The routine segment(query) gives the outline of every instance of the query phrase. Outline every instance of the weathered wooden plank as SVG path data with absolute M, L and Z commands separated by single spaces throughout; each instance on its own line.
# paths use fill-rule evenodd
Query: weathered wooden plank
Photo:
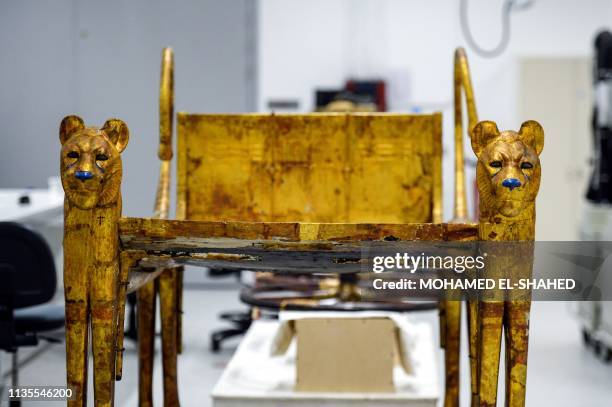
M 477 224 L 420 223 L 400 224 L 368 223 L 315 223 L 293 222 L 225 222 L 153 219 L 149 218 L 123 218 L 118 222 L 122 242 L 128 246 L 134 241 L 153 243 L 157 240 L 162 241 L 177 240 L 199 244 L 210 242 L 217 244 L 233 239 L 237 240 L 232 247 L 250 245 L 252 241 L 268 240 L 272 243 L 295 242 L 309 243 L 318 242 L 335 242 L 339 243 L 382 240 L 393 241 L 402 240 L 411 241 L 418 240 L 449 241 L 474 239 L 477 235 Z
M 413 224 L 364 224 L 318 223 L 230 222 L 187 221 L 135 218 L 120 219 L 119 227 L 123 250 L 144 250 L 147 254 L 149 264 L 168 264 L 172 262 L 180 264 L 193 264 L 215 267 L 276 271 L 293 271 L 318 273 L 362 271 L 360 261 L 363 248 L 367 245 L 401 241 L 453 241 L 474 240 L 477 235 L 477 226 L 473 224 L 433 224 L 429 223 Z

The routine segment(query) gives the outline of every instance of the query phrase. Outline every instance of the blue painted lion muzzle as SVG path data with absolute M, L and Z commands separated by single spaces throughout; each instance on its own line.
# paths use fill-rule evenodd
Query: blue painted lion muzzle
M 76 178 L 82 181 L 85 181 L 90 179 L 93 178 L 93 173 L 92 173 L 88 171 L 76 171 L 74 175 L 75 175 Z
M 519 180 L 515 178 L 508 178 L 503 180 L 502 185 L 503 186 L 510 189 L 511 192 L 514 188 L 517 188 L 521 186 L 522 185 L 520 181 L 521 180 Z

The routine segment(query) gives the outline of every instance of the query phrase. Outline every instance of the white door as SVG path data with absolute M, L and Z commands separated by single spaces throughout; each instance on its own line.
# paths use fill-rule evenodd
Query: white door
M 578 240 L 579 224 L 584 197 L 590 172 L 589 162 L 592 146 L 590 126 L 592 107 L 591 63 L 589 58 L 523 58 L 520 63 L 518 111 L 521 121 L 533 119 L 541 123 L 545 132 L 545 145 L 541 156 L 542 170 L 542 181 L 537 203 L 536 235 L 538 240 Z

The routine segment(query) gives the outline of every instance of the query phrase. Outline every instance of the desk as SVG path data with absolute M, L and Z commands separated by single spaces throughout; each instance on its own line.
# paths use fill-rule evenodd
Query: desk
M 63 271 L 62 252 L 63 220 L 63 211 L 64 195 L 58 180 L 51 178 L 49 182 L 51 188 L 45 189 L 0 189 L 0 222 L 7 221 L 22 223 L 39 232 L 46 240 L 54 256 L 58 275 L 58 291 L 63 291 L 62 269 Z M 30 204 L 19 204 L 19 198 L 27 194 L 30 198 Z
M 62 215 L 64 198 L 63 193 L 57 192 L 50 189 L 0 189 L 0 221 L 11 221 L 32 224 L 45 224 L 49 221 Z M 30 198 L 30 204 L 19 204 L 19 198 L 24 195 L 28 195 Z
M 396 389 L 395 393 L 310 393 L 293 391 L 295 380 L 295 343 L 292 344 L 286 355 L 274 357 L 269 356 L 273 338 L 279 325 L 279 321 L 259 320 L 253 323 L 212 392 L 213 403 L 214 407 L 268 407 L 287 406 L 314 407 L 329 406 L 340 407 L 369 406 L 436 407 L 439 396 L 439 392 L 433 334 L 430 326 L 425 323 L 414 324 L 414 333 L 419 339 L 415 341 L 414 356 L 417 362 L 415 368 L 416 372 L 415 376 L 408 376 L 397 366 L 394 372 L 394 380 Z

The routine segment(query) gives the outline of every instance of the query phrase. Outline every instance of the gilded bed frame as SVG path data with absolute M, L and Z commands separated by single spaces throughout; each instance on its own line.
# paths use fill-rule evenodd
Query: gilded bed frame
M 160 101 L 160 173 L 154 218 L 121 218 L 121 153 L 128 143 L 128 127 L 119 120 L 109 120 L 102 128 L 88 127 L 72 115 L 63 120 L 60 132 L 62 144 L 61 172 L 65 191 L 65 266 L 67 362 L 68 385 L 74 388 L 77 396 L 68 405 L 86 406 L 87 356 L 87 333 L 90 322 L 93 342 L 95 405 L 113 406 L 115 379 L 121 378 L 124 305 L 126 292 L 138 289 L 141 376 L 140 405 L 152 405 L 150 385 L 155 292 L 160 292 L 164 362 L 165 405 L 179 405 L 176 387 L 176 355 L 180 347 L 181 265 L 191 263 L 215 267 L 279 271 L 337 272 L 337 257 L 360 256 L 362 248 L 373 241 L 400 240 L 533 240 L 534 202 L 538 187 L 525 184 L 531 200 L 517 212 L 503 212 L 491 190 L 505 184 L 485 162 L 499 145 L 518 142 L 531 157 L 540 152 L 544 136 L 536 122 L 526 122 L 519 132 L 500 132 L 489 122 L 476 123 L 476 114 L 465 53 L 458 49 L 455 61 L 456 200 L 454 222 L 441 224 L 441 148 L 441 115 L 359 114 L 263 115 L 178 115 L 178 194 L 176 220 L 168 220 L 172 129 L 172 52 L 164 49 Z M 505 319 L 500 317 L 511 305 L 478 302 L 471 303 L 469 328 L 473 405 L 495 405 L 497 372 L 488 368 L 499 351 L 495 334 Z M 447 301 L 441 307 L 441 338 L 446 350 L 446 406 L 458 405 L 458 354 L 460 303 Z M 466 93 L 472 147 L 479 158 L 480 223 L 467 223 L 461 108 L 461 90 Z M 524 405 L 527 338 L 522 325 L 516 327 L 511 319 L 505 327 L 515 334 L 524 353 L 509 365 L 507 375 L 510 406 Z M 515 162 L 502 169 L 520 178 Z

